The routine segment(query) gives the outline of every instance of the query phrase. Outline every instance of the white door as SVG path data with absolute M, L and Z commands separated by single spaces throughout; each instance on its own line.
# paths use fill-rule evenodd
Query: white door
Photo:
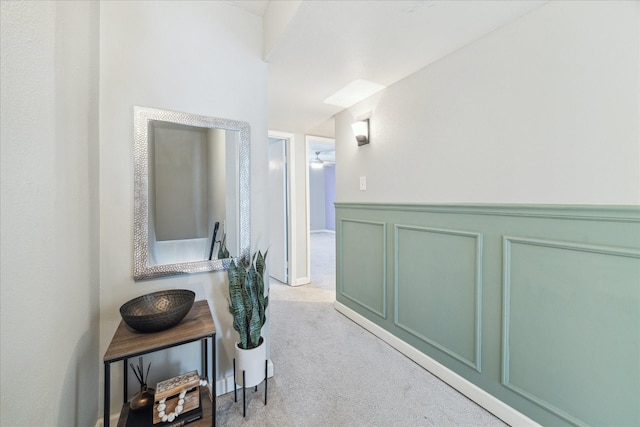
M 268 261 L 270 276 L 285 284 L 289 284 L 288 269 L 289 256 L 288 239 L 288 201 L 287 162 L 286 141 L 283 139 L 269 138 L 269 184 L 270 236 L 271 240 L 268 255 Z

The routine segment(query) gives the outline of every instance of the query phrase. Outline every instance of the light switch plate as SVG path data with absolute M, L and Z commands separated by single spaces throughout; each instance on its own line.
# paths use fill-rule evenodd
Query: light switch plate
M 361 176 L 360 179 L 359 184 L 359 188 L 361 191 L 365 191 L 366 189 L 366 176 Z

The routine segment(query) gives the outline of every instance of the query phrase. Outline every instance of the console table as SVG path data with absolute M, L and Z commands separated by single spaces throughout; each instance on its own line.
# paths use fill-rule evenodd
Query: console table
M 104 427 L 109 427 L 110 405 L 110 366 L 112 362 L 123 361 L 124 383 L 124 401 L 118 426 L 125 426 L 129 411 L 128 396 L 128 359 L 157 351 L 166 349 L 197 341 L 201 341 L 201 360 L 203 377 L 207 379 L 209 385 L 201 388 L 201 400 L 203 407 L 203 418 L 189 424 L 195 426 L 203 426 L 209 424 L 215 427 L 216 419 L 216 404 L 215 381 L 216 364 L 215 359 L 216 346 L 215 341 L 216 328 L 207 301 L 195 301 L 191 310 L 179 324 L 169 329 L 153 333 L 140 333 L 133 330 L 121 321 L 104 355 Z M 211 381 L 208 376 L 207 362 L 208 342 L 210 338 L 212 347 L 211 356 L 212 370 Z M 206 390 L 209 386 L 210 397 L 206 396 Z M 211 419 L 208 414 L 209 405 L 211 412 Z

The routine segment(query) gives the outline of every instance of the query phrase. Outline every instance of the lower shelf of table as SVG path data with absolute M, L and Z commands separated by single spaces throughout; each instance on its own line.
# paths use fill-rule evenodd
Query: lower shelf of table
M 210 390 L 208 386 L 200 387 L 200 399 L 202 407 L 202 418 L 188 423 L 185 425 L 196 427 L 212 426 L 212 404 Z M 130 411 L 129 402 L 123 405 L 117 427 L 126 427 Z M 151 418 L 147 424 L 141 424 L 140 427 L 154 426 L 153 425 Z M 171 424 L 169 423 L 160 423 L 155 425 L 157 427 L 162 427 Z

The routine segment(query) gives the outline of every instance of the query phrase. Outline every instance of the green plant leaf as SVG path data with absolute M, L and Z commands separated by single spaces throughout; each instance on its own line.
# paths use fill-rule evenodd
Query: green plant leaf
M 238 266 L 233 260 L 227 269 L 229 281 L 229 286 L 230 302 L 229 309 L 234 318 L 233 323 L 234 329 L 238 332 L 239 336 L 240 344 L 242 348 L 246 348 L 248 341 L 247 326 L 247 313 L 243 288 L 245 283 L 247 274 L 243 266 Z
M 226 246 L 226 232 L 222 237 L 219 248 L 218 253 L 218 259 L 225 259 L 230 257 L 229 251 L 228 250 Z
M 259 344 L 262 328 L 266 320 L 265 310 L 268 305 L 268 295 L 264 296 L 264 273 L 266 269 L 266 251 L 264 255 L 259 251 L 241 260 L 231 261 L 228 270 L 230 298 L 230 311 L 234 318 L 233 324 L 240 337 L 240 347 L 244 349 L 256 348 Z

